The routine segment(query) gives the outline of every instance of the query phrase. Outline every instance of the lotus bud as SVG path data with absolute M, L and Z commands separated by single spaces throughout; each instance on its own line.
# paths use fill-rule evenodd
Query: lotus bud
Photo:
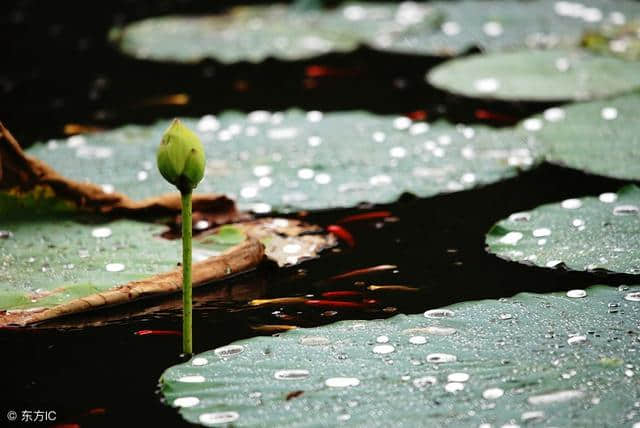
M 205 156 L 203 146 L 198 136 L 184 125 L 178 119 L 174 119 L 170 126 L 163 135 L 162 140 L 157 152 L 157 165 L 160 172 L 167 181 L 173 184 L 182 192 L 191 192 L 203 178 L 205 169 Z

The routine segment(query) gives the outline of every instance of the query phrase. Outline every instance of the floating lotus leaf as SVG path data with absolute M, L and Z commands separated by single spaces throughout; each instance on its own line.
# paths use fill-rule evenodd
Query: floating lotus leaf
M 640 86 L 640 62 L 628 61 L 609 56 L 598 56 L 582 50 L 550 49 L 552 50 L 528 50 L 480 55 L 474 55 L 446 62 L 434 68 L 427 75 L 428 82 L 438 88 L 469 97 L 523 101 L 585 100 L 605 97 L 630 91 Z
M 539 266 L 548 267 L 564 266 L 569 269 L 583 271 L 603 270 L 620 273 L 640 274 L 640 188 L 630 185 L 622 189 L 617 193 L 604 193 L 599 196 L 565 200 L 560 203 L 547 204 L 528 212 L 515 213 L 508 218 L 497 223 L 489 232 L 486 239 L 489 251 L 504 259 L 529 263 Z
M 640 15 L 640 5 L 634 2 L 618 0 L 589 0 L 578 3 L 549 0 L 527 1 L 509 0 L 505 1 L 467 1 L 382 3 L 374 4 L 348 2 L 334 9 L 305 9 L 284 5 L 236 7 L 226 14 L 203 16 L 173 16 L 149 18 L 112 31 L 111 36 L 123 52 L 138 58 L 162 61 L 193 62 L 211 58 L 227 63 L 242 61 L 258 62 L 269 56 L 290 61 L 332 52 L 348 52 L 360 45 L 368 45 L 380 50 L 429 55 L 456 55 L 474 46 L 493 51 L 527 46 L 534 47 L 576 46 L 585 31 L 615 31 L 625 23 Z
M 270 57 L 288 60 L 296 60 L 333 52 L 350 52 L 367 39 L 397 31 L 401 31 L 413 25 L 421 24 L 432 16 L 431 6 L 414 4 L 402 5 L 383 4 L 379 5 L 353 4 L 336 10 L 308 10 L 282 5 L 260 6 L 244 6 L 233 8 L 227 14 L 203 16 L 168 16 L 147 19 L 130 24 L 123 29 L 112 30 L 110 35 L 124 52 L 138 58 L 162 61 L 196 62 L 206 58 L 213 58 L 224 63 L 243 61 L 258 62 Z M 407 15 L 407 7 L 419 16 Z
M 188 362 L 169 368 L 161 378 L 162 392 L 167 403 L 180 408 L 180 412 L 187 421 L 207 426 L 234 422 L 234 426 L 333 426 L 343 423 L 353 426 L 483 426 L 509 426 L 532 423 L 548 426 L 580 426 L 625 425 L 637 399 L 637 321 L 640 316 L 640 287 L 615 288 L 596 286 L 585 290 L 584 298 L 570 298 L 565 293 L 543 294 L 522 293 L 508 299 L 467 302 L 417 315 L 400 315 L 386 320 L 364 321 L 345 321 L 313 329 L 298 329 L 270 337 L 256 337 L 197 355 Z
M 432 124 L 413 122 L 407 117 L 380 116 L 362 112 L 320 113 L 291 110 L 284 113 L 254 112 L 247 115 L 231 112 L 216 117 L 208 115 L 198 119 L 184 119 L 186 125 L 197 130 L 204 144 L 208 161 L 204 180 L 198 186 L 199 194 L 222 193 L 237 199 L 240 208 L 263 212 L 292 209 L 315 209 L 353 206 L 361 202 L 385 203 L 395 201 L 402 192 L 410 192 L 423 197 L 466 189 L 512 177 L 536 163 L 537 152 L 509 130 L 497 130 L 487 127 L 454 126 L 443 122 Z M 169 121 L 162 121 L 150 126 L 127 126 L 106 132 L 76 136 L 33 146 L 27 151 L 73 179 L 101 184 L 106 189 L 120 191 L 137 200 L 171 191 L 171 187 L 162 179 L 154 164 L 155 149 Z
M 586 0 L 579 3 L 551 0 L 527 1 L 482 1 L 473 0 L 431 3 L 440 18 L 437 26 L 415 26 L 403 32 L 392 33 L 389 37 L 381 38 L 373 45 L 381 49 L 401 52 L 437 55 L 457 55 L 475 46 L 490 52 L 526 47 L 541 48 L 571 47 L 578 45 L 585 31 L 599 31 L 600 27 L 612 31 L 618 31 L 626 21 L 640 16 L 640 6 L 637 2 L 621 1 Z
M 547 110 L 544 114 L 525 120 L 521 125 L 523 130 L 537 143 L 544 148 L 546 158 L 551 162 L 592 173 L 610 177 L 633 180 L 640 180 L 640 131 L 637 118 L 640 110 L 640 93 L 634 93 L 606 100 L 575 104 L 564 107 L 555 107 Z

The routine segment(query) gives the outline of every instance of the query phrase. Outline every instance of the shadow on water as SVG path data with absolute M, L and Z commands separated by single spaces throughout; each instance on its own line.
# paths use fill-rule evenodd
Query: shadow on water
M 387 54 L 362 48 L 353 53 L 286 63 L 272 59 L 260 64 L 239 63 L 227 67 L 210 60 L 190 66 L 140 62 L 120 55 L 105 42 L 105 33 L 111 25 L 169 12 L 194 13 L 213 10 L 211 1 L 120 1 L 104 2 L 9 2 L 8 13 L 0 18 L 0 28 L 9 33 L 7 61 L 0 73 L 0 118 L 26 146 L 35 141 L 64 135 L 66 123 L 106 128 L 130 122 L 145 123 L 161 117 L 212 114 L 229 108 L 242 110 L 299 108 L 328 110 L 365 109 L 380 113 L 399 114 L 412 112 L 430 121 L 445 118 L 455 122 L 507 125 L 550 106 L 544 103 L 528 104 L 477 101 L 445 94 L 424 83 L 424 73 L 441 59 Z M 567 198 L 616 190 L 626 183 L 545 164 L 536 169 L 505 181 L 474 190 L 422 199 L 406 195 L 391 205 L 307 213 L 305 220 L 327 226 L 350 214 L 380 209 L 390 211 L 398 221 L 372 220 L 344 224 L 357 243 L 294 268 L 278 270 L 268 265 L 230 282 L 197 290 L 194 317 L 196 351 L 201 351 L 266 332 L 260 325 L 315 326 L 344 319 L 388 317 L 398 313 L 415 313 L 460 301 L 508 296 L 524 291 L 543 292 L 583 288 L 596 283 L 617 284 L 637 282 L 632 276 L 593 274 L 539 268 L 505 261 L 484 252 L 484 235 L 492 225 L 511 213 Z M 135 423 L 162 426 L 181 426 L 187 424 L 154 393 L 162 370 L 179 361 L 180 298 L 173 296 L 54 321 L 34 329 L 1 330 L 4 398 L 0 410 L 56 410 L 67 426 L 129 426 Z M 368 304 L 352 308 L 298 305 L 248 306 L 249 300 L 312 295 L 316 300 L 333 291 L 350 291 Z M 384 264 L 396 265 L 398 269 L 336 281 L 327 279 L 350 270 Z M 390 284 L 417 287 L 418 291 L 367 291 L 369 284 Z M 216 2 L 216 10 L 232 2 Z M 186 97 L 166 97 L 186 93 Z

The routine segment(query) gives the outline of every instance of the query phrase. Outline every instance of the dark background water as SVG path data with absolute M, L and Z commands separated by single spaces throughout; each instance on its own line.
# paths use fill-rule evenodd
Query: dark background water
M 3 1 L 0 18 L 0 118 L 25 147 L 38 140 L 64 136 L 70 125 L 107 128 L 126 123 L 146 123 L 161 117 L 200 115 L 227 110 L 284 109 L 290 107 L 325 110 L 364 109 L 382 113 L 405 114 L 418 111 L 431 121 L 443 117 L 453 122 L 505 125 L 551 106 L 547 104 L 481 102 L 443 94 L 424 83 L 424 72 L 441 60 L 434 58 L 386 54 L 364 49 L 351 53 L 286 63 L 270 59 L 260 64 L 240 63 L 225 67 L 211 60 L 195 65 L 171 65 L 137 61 L 119 54 L 107 43 L 106 34 L 111 26 L 159 14 L 217 12 L 234 2 L 226 1 Z M 217 284 L 198 292 L 194 317 L 195 349 L 199 352 L 260 333 L 255 326 L 279 324 L 313 326 L 344 319 L 388 317 L 396 313 L 413 313 L 459 301 L 507 296 L 523 291 L 567 290 L 599 283 L 616 284 L 634 282 L 630 276 L 573 273 L 506 262 L 484 252 L 484 235 L 494 222 L 514 212 L 557 200 L 618 189 L 625 183 L 545 164 L 518 177 L 479 189 L 425 199 L 405 195 L 393 205 L 309 213 L 304 219 L 326 226 L 350 214 L 382 209 L 391 211 L 399 221 L 372 220 L 345 224 L 357 243 L 294 268 L 279 270 L 270 265 L 225 284 Z M 59 426 L 187 426 L 173 408 L 161 404 L 156 382 L 164 369 L 179 361 L 180 337 L 172 334 L 136 335 L 141 330 L 180 330 L 179 300 L 172 298 L 137 303 L 130 306 L 56 321 L 36 328 L 0 331 L 1 368 L 0 426 L 21 426 L 19 422 L 10 423 L 5 417 L 8 410 L 56 410 Z M 297 296 L 337 290 L 363 290 L 358 279 L 377 284 L 401 284 L 420 288 L 418 293 L 369 293 L 364 296 L 378 301 L 365 310 L 326 309 L 293 306 L 260 308 L 247 307 L 246 302 L 253 298 Z M 397 270 L 340 281 L 328 281 L 328 277 L 354 269 L 382 264 L 397 264 Z M 167 95 L 188 94 L 187 104 L 166 103 Z

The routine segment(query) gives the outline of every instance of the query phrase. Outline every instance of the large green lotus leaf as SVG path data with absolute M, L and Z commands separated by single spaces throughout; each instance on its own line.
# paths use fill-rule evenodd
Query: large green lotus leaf
M 440 122 L 431 125 L 402 117 L 382 116 L 361 112 L 320 113 L 291 110 L 284 113 L 253 112 L 249 114 L 225 113 L 218 118 L 206 115 L 200 119 L 184 119 L 185 124 L 198 132 L 203 141 L 208 161 L 205 178 L 195 191 L 199 193 L 222 193 L 237 199 L 240 208 L 264 212 L 274 209 L 313 209 L 353 206 L 360 202 L 386 203 L 394 201 L 402 192 L 410 192 L 423 197 L 441 193 L 461 190 L 511 177 L 535 164 L 537 153 L 512 132 L 480 126 L 473 128 Z M 155 168 L 155 152 L 169 121 L 162 121 L 150 126 L 127 126 L 106 132 L 74 137 L 32 146 L 28 152 L 73 179 L 90 181 L 122 192 L 135 199 L 150 197 L 172 190 Z
M 531 211 L 512 214 L 508 219 L 502 220 L 491 229 L 486 238 L 489 251 L 505 259 L 534 264 L 538 266 L 555 267 L 562 265 L 569 269 L 582 271 L 603 270 L 631 274 L 640 274 L 640 188 L 632 184 L 615 193 L 605 193 L 597 197 L 587 197 L 579 199 L 569 199 L 561 202 L 541 206 Z
M 81 223 L 79 218 L 69 216 L 63 217 L 56 215 L 30 217 L 3 220 L 0 244 L 0 310 L 50 307 L 134 281 L 175 269 L 181 257 L 181 240 L 166 240 L 159 236 L 167 227 L 159 225 L 126 220 L 117 220 L 94 224 Z M 215 241 L 210 237 L 208 242 L 194 246 L 194 260 L 198 261 L 215 255 L 239 243 L 222 240 Z
M 383 4 L 379 5 L 353 4 L 336 10 L 304 9 L 283 5 L 235 7 L 228 14 L 203 16 L 171 16 L 152 18 L 130 24 L 123 29 L 112 30 L 111 35 L 122 51 L 137 58 L 181 62 L 196 62 L 206 58 L 213 58 L 225 63 L 244 61 L 258 62 L 270 57 L 288 60 L 296 60 L 328 53 L 352 51 L 365 40 L 400 31 L 432 19 L 432 9 L 426 5 L 408 5 Z M 406 14 L 409 6 L 411 14 Z
M 640 15 L 640 3 L 616 0 L 589 0 L 578 3 L 552 0 L 526 1 L 514 0 L 482 1 L 472 0 L 431 3 L 441 19 L 438 26 L 415 26 L 402 32 L 396 32 L 373 42 L 374 46 L 385 50 L 436 55 L 461 53 L 475 46 L 487 51 L 498 51 L 508 49 L 529 47 L 546 48 L 575 46 L 579 44 L 582 34 L 586 31 L 598 31 L 603 27 L 610 31 L 616 31 L 624 22 Z
M 462 303 L 420 315 L 400 315 L 386 320 L 341 322 L 313 329 L 297 329 L 272 337 L 256 337 L 197 355 L 188 362 L 169 368 L 161 377 L 162 392 L 167 403 L 179 407 L 183 417 L 190 422 L 208 425 L 233 421 L 233 426 L 333 426 L 343 423 L 353 426 L 476 426 L 513 426 L 530 423 L 552 426 L 598 426 L 627 424 L 626 415 L 635 413 L 634 406 L 638 399 L 637 356 L 638 340 L 637 321 L 640 316 L 640 287 L 622 288 L 595 286 L 586 290 L 586 298 L 571 298 L 563 293 L 545 294 L 522 293 L 511 298 Z
M 201 16 L 171 16 L 146 19 L 112 31 L 111 36 L 125 53 L 139 58 L 163 61 L 192 62 L 211 57 L 225 63 L 244 61 L 258 62 L 270 56 L 291 61 L 330 52 L 348 52 L 363 44 L 382 50 L 419 54 L 438 55 L 458 54 L 474 46 L 489 50 L 529 46 L 541 47 L 576 46 L 584 32 L 617 27 L 640 14 L 640 5 L 634 2 L 618 0 L 589 0 L 581 3 L 559 2 L 552 0 L 527 1 L 509 0 L 505 1 L 455 1 L 424 3 L 418 2 L 386 3 L 373 4 L 348 2 L 334 9 L 314 9 L 310 10 L 282 5 L 238 7 L 223 15 Z
M 594 99 L 631 91 L 640 86 L 640 62 L 624 60 L 609 56 L 600 56 L 581 50 L 552 49 L 550 50 L 528 50 L 480 55 L 474 55 L 446 62 L 432 69 L 427 76 L 428 82 L 441 89 L 465 96 L 493 99 L 529 101 L 578 100 Z
M 634 180 L 640 180 L 640 129 L 637 118 L 640 110 L 640 92 L 633 93 L 606 100 L 575 104 L 564 107 L 550 108 L 541 115 L 524 120 L 521 125 L 524 132 L 544 149 L 547 160 L 558 164 L 609 177 Z

